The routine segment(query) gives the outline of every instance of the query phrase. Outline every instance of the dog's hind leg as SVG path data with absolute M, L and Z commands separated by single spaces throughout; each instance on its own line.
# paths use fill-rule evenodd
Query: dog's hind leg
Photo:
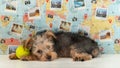
M 91 52 L 93 58 L 97 57 L 98 56 L 100 52 L 99 48 L 96 48 L 92 50 L 92 54 Z
M 71 49 L 70 53 L 72 58 L 73 58 L 74 61 L 84 61 L 91 60 L 92 59 L 92 55 L 89 54 L 83 51 L 81 50 L 83 49 Z

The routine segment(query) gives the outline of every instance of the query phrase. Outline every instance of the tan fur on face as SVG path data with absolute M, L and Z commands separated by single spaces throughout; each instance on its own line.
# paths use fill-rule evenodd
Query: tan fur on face
M 41 61 L 46 61 L 47 59 L 48 61 L 47 56 L 51 56 L 51 60 L 55 59 L 56 57 L 57 59 L 57 55 L 56 52 L 52 52 L 54 51 L 53 46 L 54 45 L 52 41 L 47 38 L 46 35 L 40 36 L 42 35 L 38 35 L 37 37 L 36 35 L 36 39 L 33 45 L 32 50 L 33 54 L 37 56 Z M 43 52 L 41 53 L 37 52 L 39 51 Z
M 51 56 L 51 60 L 57 59 L 57 53 L 55 52 L 51 52 L 47 54 Z
M 51 56 L 51 61 L 55 59 L 57 59 L 57 53 L 55 52 L 50 52 L 50 53 L 42 55 L 40 59 L 40 61 L 48 61 L 47 56 L 47 55 Z M 50 61 L 50 60 L 49 59 L 49 61 Z

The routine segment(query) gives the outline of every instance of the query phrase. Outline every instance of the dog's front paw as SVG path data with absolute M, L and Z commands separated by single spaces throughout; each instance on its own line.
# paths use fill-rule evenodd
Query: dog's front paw
M 18 58 L 15 53 L 13 53 L 9 55 L 9 59 L 13 60 L 17 60 Z
M 36 60 L 36 57 L 32 56 L 24 56 L 20 58 L 20 60 L 25 61 L 32 61 Z
M 30 60 L 27 56 L 25 57 L 21 57 L 20 60 L 25 61 L 29 61 Z

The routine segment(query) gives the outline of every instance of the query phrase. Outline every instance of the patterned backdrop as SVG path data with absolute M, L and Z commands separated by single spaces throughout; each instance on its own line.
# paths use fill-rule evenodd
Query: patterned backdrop
M 40 31 L 46 29 L 50 29 L 54 31 L 58 31 L 60 30 L 65 31 L 76 32 L 80 32 L 80 34 L 86 35 L 91 38 L 98 42 L 100 48 L 103 54 L 104 53 L 120 53 L 120 7 L 119 9 L 120 4 L 120 0 L 0 0 L 0 54 L 8 54 L 14 52 L 15 52 L 16 47 L 20 45 L 21 44 L 21 40 L 23 40 L 35 33 L 35 32 Z

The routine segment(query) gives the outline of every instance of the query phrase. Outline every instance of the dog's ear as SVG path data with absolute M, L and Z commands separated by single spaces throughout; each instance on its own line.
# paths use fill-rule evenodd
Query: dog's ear
M 45 36 L 50 39 L 53 38 L 57 39 L 56 38 L 56 37 L 52 31 L 50 30 L 49 30 L 45 32 Z
M 31 49 L 31 48 L 33 45 L 33 38 L 29 38 L 25 40 L 22 42 L 22 43 L 25 49 L 26 48 Z

